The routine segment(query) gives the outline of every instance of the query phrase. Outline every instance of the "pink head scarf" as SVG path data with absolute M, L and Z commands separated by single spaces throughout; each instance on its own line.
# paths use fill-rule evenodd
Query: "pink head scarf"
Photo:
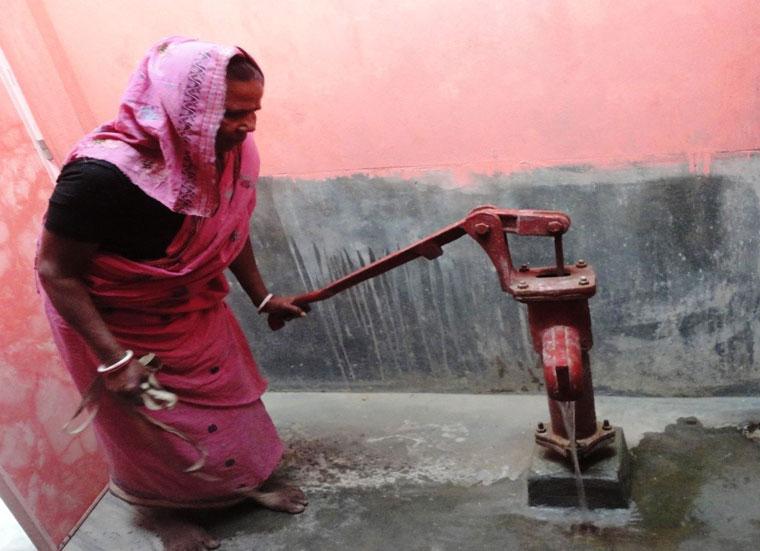
M 83 138 L 75 147 L 66 162 L 83 157 L 97 158 L 113 163 L 143 191 L 175 212 L 204 217 L 212 216 L 218 209 L 220 198 L 216 163 L 215 140 L 224 112 L 227 64 L 234 55 L 243 55 L 256 65 L 254 60 L 240 48 L 209 43 L 182 37 L 168 37 L 152 47 L 130 80 L 116 119 L 98 128 Z

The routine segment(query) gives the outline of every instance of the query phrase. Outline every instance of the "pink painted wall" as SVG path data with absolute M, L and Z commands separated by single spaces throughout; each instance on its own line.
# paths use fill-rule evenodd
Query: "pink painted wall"
M 4 27 L 0 38 L 59 159 L 83 128 L 110 117 L 129 73 L 148 45 L 167 34 L 185 34 L 242 44 L 258 58 L 269 78 L 259 133 L 264 173 L 317 176 L 359 171 L 450 169 L 458 173 L 506 171 L 539 165 L 650 160 L 757 148 L 760 143 L 760 4 L 755 0 L 514 0 L 502 3 L 483 0 L 346 1 L 342 0 L 269 2 L 192 0 L 178 2 L 138 0 L 85 1 L 18 0 L 10 13 L 21 25 Z M 26 48 L 23 41 L 9 42 L 22 34 L 35 48 Z
M 60 543 L 102 490 L 106 481 L 104 466 L 96 450 L 95 438 L 91 430 L 74 439 L 62 430 L 63 424 L 74 411 L 78 401 L 78 394 L 58 358 L 35 286 L 33 271 L 33 260 L 42 216 L 52 184 L 4 88 L 0 86 L 0 240 L 0 383 L 0 493 L 39 549 L 51 548 Z

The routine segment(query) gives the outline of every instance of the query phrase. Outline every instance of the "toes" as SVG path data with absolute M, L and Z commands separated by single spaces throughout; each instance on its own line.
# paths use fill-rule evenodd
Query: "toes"
M 210 550 L 217 549 L 221 546 L 221 542 L 213 537 L 209 537 L 204 539 L 203 544 L 205 548 Z
M 299 488 L 291 486 L 283 486 L 276 490 L 262 491 L 255 489 L 245 494 L 259 504 L 265 507 L 273 510 L 295 514 L 302 513 L 305 509 L 308 501 L 304 493 Z
M 209 549 L 203 542 L 197 541 L 192 542 L 186 541 L 180 542 L 173 542 L 164 546 L 165 551 L 205 551 Z
M 305 505 L 308 504 L 308 500 L 304 492 L 300 488 L 294 487 L 290 487 L 287 493 L 288 499 L 297 503 Z
M 292 503 L 287 507 L 287 511 L 292 514 L 298 514 L 304 512 L 305 508 L 306 508 L 305 504 L 296 503 Z
M 174 514 L 162 515 L 154 513 L 152 516 L 153 528 L 162 541 L 165 551 L 206 551 L 210 549 L 216 549 L 220 547 L 220 542 L 214 538 L 204 529 L 193 521 L 181 515 Z

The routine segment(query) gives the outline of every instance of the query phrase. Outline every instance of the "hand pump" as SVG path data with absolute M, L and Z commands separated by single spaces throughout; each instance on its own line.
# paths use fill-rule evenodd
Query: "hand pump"
M 301 306 L 327 299 L 351 287 L 420 257 L 432 260 L 443 254 L 443 246 L 467 234 L 483 248 L 495 267 L 502 290 L 510 294 L 514 299 L 527 305 L 530 330 L 534 348 L 541 357 L 549 403 L 551 423 L 549 427 L 539 422 L 535 437 L 538 444 L 569 456 L 571 445 L 562 418 L 558 402 L 574 402 L 577 448 L 579 455 L 584 456 L 613 439 L 614 431 L 607 421 L 597 424 L 588 352 L 593 345 L 588 300 L 596 291 L 595 271 L 582 260 L 570 265 L 564 264 L 562 236 L 570 228 L 570 219 L 566 214 L 555 211 L 516 209 L 501 209 L 491 206 L 481 206 L 473 210 L 463 219 L 403 249 L 388 255 L 331 283 L 323 288 L 297 296 L 293 302 Z M 506 234 L 525 236 L 544 236 L 554 238 L 555 266 L 534 268 L 524 265 L 514 268 Z M 273 331 L 281 328 L 285 322 L 283 318 L 270 315 L 268 321 Z

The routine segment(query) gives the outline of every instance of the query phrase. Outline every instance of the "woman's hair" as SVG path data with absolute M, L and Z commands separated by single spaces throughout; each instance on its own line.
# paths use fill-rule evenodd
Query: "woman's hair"
M 226 74 L 227 79 L 246 82 L 253 81 L 264 83 L 264 78 L 263 73 L 252 59 L 239 54 L 232 57 L 227 65 Z

